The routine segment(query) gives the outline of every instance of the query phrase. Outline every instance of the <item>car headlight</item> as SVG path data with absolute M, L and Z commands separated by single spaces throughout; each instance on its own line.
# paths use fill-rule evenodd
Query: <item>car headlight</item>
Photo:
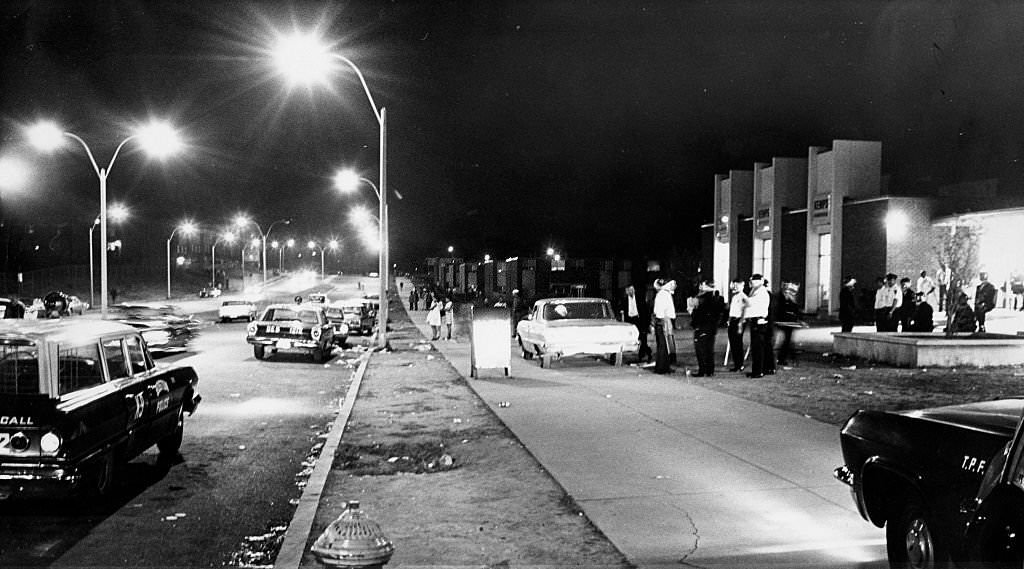
M 257 330 L 257 324 L 254 322 L 250 322 L 247 327 L 247 334 L 251 336 L 256 334 Z
M 58 451 L 61 445 L 61 440 L 60 436 L 52 432 L 47 432 L 41 437 L 40 446 L 41 451 L 45 453 L 54 453 Z
M 319 340 L 321 336 L 323 331 L 320 327 L 313 327 L 311 331 L 311 335 L 314 340 Z
M 24 452 L 28 450 L 30 446 L 30 439 L 22 432 L 18 432 L 11 436 L 8 443 L 11 450 L 15 452 Z
M 348 334 L 350 329 L 347 323 L 340 323 L 337 325 L 337 329 L 338 333 L 343 334 Z

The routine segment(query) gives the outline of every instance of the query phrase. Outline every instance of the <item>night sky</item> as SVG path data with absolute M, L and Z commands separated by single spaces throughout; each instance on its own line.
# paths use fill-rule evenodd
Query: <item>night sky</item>
M 713 176 L 779 156 L 805 157 L 809 146 L 828 146 L 833 139 L 871 139 L 883 142 L 883 173 L 891 177 L 890 193 L 917 195 L 957 181 L 998 178 L 1004 195 L 1020 194 L 1024 103 L 1024 4 L 1012 2 L 728 1 L 519 0 L 507 2 L 254 2 L 210 0 L 57 2 L 5 0 L 0 4 L 0 155 L 29 156 L 35 169 L 28 191 L 2 195 L 7 218 L 31 219 L 60 201 L 74 204 L 61 214 L 86 225 L 98 206 L 96 177 L 79 147 L 46 157 L 26 148 L 21 127 L 47 116 L 86 140 L 103 165 L 134 122 L 155 116 L 171 120 L 188 140 L 187 152 L 159 164 L 129 145 L 117 160 L 109 178 L 110 200 L 128 203 L 137 219 L 168 229 L 186 215 L 213 227 L 244 211 L 265 227 L 284 216 L 294 219 L 292 234 L 356 241 L 345 214 L 353 203 L 377 206 L 371 189 L 344 196 L 332 190 L 331 175 L 346 164 L 376 182 L 378 126 L 355 74 L 340 69 L 326 90 L 289 89 L 268 61 L 275 31 L 316 29 L 363 70 L 376 103 L 387 108 L 389 145 L 388 185 L 404 197 L 391 200 L 392 258 L 399 264 L 446 253 L 450 244 L 463 257 L 538 255 L 550 244 L 570 256 L 638 255 L 697 249 L 700 223 L 711 221 Z

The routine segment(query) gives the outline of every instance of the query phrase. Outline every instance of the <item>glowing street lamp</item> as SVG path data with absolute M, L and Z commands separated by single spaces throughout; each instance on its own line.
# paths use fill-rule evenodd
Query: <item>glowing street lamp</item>
M 154 122 L 138 130 L 120 142 L 106 167 L 102 168 L 98 165 L 89 146 L 82 138 L 75 134 L 60 129 L 55 123 L 47 121 L 38 123 L 28 129 L 27 136 L 34 146 L 43 150 L 53 150 L 63 145 L 67 138 L 77 141 L 84 149 L 99 179 L 100 223 L 100 237 L 103 244 L 101 251 L 101 316 L 107 317 L 108 295 L 107 226 L 108 213 L 107 208 L 107 177 L 120 151 L 129 141 L 136 140 L 142 148 L 155 157 L 164 158 L 179 150 L 182 144 L 175 130 L 166 123 Z
M 195 233 L 197 229 L 196 223 L 186 220 L 180 225 L 174 228 L 167 240 L 166 244 L 167 256 L 167 299 L 171 299 L 171 242 L 175 234 L 180 231 L 182 234 L 187 236 Z
M 251 223 L 255 225 L 260 236 L 262 250 L 261 259 L 263 270 L 263 287 L 266 288 L 267 278 L 267 262 L 266 258 L 267 248 L 267 240 L 274 226 L 280 223 L 286 224 L 290 224 L 291 219 L 280 219 L 271 223 L 265 233 L 259 224 L 245 216 L 240 214 L 235 219 L 235 224 L 240 228 Z M 279 258 L 279 271 L 281 262 Z
M 336 61 L 344 63 L 357 75 L 379 126 L 379 190 L 375 187 L 379 198 L 380 247 L 379 274 L 380 278 L 379 343 L 381 347 L 387 347 L 388 287 L 388 257 L 389 253 L 387 195 L 387 149 L 386 108 L 377 106 L 361 71 L 350 59 L 330 51 L 329 46 L 324 45 L 316 35 L 296 33 L 290 36 L 280 36 L 273 51 L 273 58 L 277 68 L 293 84 L 304 84 L 308 86 L 318 84 L 325 85 Z
M 214 242 L 211 249 L 211 286 L 216 286 L 216 266 L 215 253 L 217 244 L 223 241 L 229 244 L 234 242 L 235 237 L 234 233 L 226 232 L 219 237 Z
M 320 252 L 321 268 L 321 280 L 325 280 L 325 252 L 327 248 L 336 251 L 339 246 L 339 242 L 335 239 L 333 239 L 328 242 L 326 246 L 321 246 L 313 240 L 310 240 L 307 245 L 313 255 L 318 249 Z

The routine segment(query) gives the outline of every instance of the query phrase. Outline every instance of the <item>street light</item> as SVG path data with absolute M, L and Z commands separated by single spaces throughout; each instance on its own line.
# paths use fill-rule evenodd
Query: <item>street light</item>
M 94 265 L 94 256 L 93 233 L 96 226 L 100 224 L 100 217 L 97 216 L 89 228 L 89 257 L 90 279 L 90 307 L 95 306 Z M 118 222 L 124 219 L 128 216 L 128 212 L 127 208 L 120 204 L 112 204 L 108 210 L 108 215 L 112 221 Z
M 215 254 L 216 246 L 222 241 L 229 243 L 233 243 L 235 237 L 234 233 L 226 232 L 217 238 L 212 246 L 211 251 L 211 286 L 216 286 L 216 269 Z M 243 290 L 244 288 L 244 281 L 243 283 Z
M 196 225 L 191 221 L 186 220 L 180 225 L 174 228 L 167 240 L 166 244 L 167 258 L 167 299 L 171 299 L 171 242 L 175 234 L 179 231 L 184 235 L 192 235 L 196 230 Z
M 354 71 L 360 82 L 379 126 L 379 188 L 377 192 L 379 200 L 380 242 L 379 274 L 380 278 L 379 343 L 380 347 L 387 347 L 388 287 L 388 258 L 389 252 L 388 227 L 386 159 L 387 151 L 386 109 L 382 107 L 378 108 L 361 71 L 349 58 L 331 52 L 314 34 L 297 34 L 279 38 L 273 52 L 277 69 L 287 76 L 291 82 L 308 84 L 324 83 L 334 60 L 341 61 Z
M 266 288 L 267 278 L 267 262 L 266 258 L 267 248 L 267 239 L 275 225 L 281 223 L 290 224 L 291 219 L 279 219 L 270 224 L 265 233 L 256 221 L 250 219 L 244 215 L 238 215 L 235 220 L 235 224 L 240 228 L 250 223 L 255 225 L 260 236 L 262 251 L 261 260 L 263 268 L 263 287 Z
M 314 241 L 310 240 L 307 245 L 314 254 L 317 249 L 320 251 L 321 265 L 321 281 L 325 279 L 325 249 L 337 250 L 339 243 L 336 239 L 331 239 L 326 246 L 320 246 Z
M 107 218 L 107 177 L 120 151 L 129 141 L 137 139 L 144 150 L 158 157 L 165 157 L 177 151 L 181 146 L 180 139 L 172 127 L 165 123 L 155 122 L 140 129 L 120 142 L 106 167 L 102 168 L 98 165 L 89 146 L 82 138 L 75 134 L 60 129 L 54 122 L 39 122 L 27 130 L 28 137 L 34 146 L 44 150 L 52 150 L 62 146 L 66 138 L 74 139 L 82 145 L 99 179 L 100 221 L 100 236 L 103 246 L 101 250 L 101 315 L 106 318 L 108 301 Z

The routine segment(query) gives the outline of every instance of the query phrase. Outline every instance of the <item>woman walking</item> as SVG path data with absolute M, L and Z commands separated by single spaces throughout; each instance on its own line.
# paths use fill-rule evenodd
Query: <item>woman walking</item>
M 426 323 L 432 328 L 432 336 L 431 340 L 435 341 L 440 339 L 440 328 L 442 320 L 441 317 L 442 299 L 438 298 L 430 307 L 426 319 Z

